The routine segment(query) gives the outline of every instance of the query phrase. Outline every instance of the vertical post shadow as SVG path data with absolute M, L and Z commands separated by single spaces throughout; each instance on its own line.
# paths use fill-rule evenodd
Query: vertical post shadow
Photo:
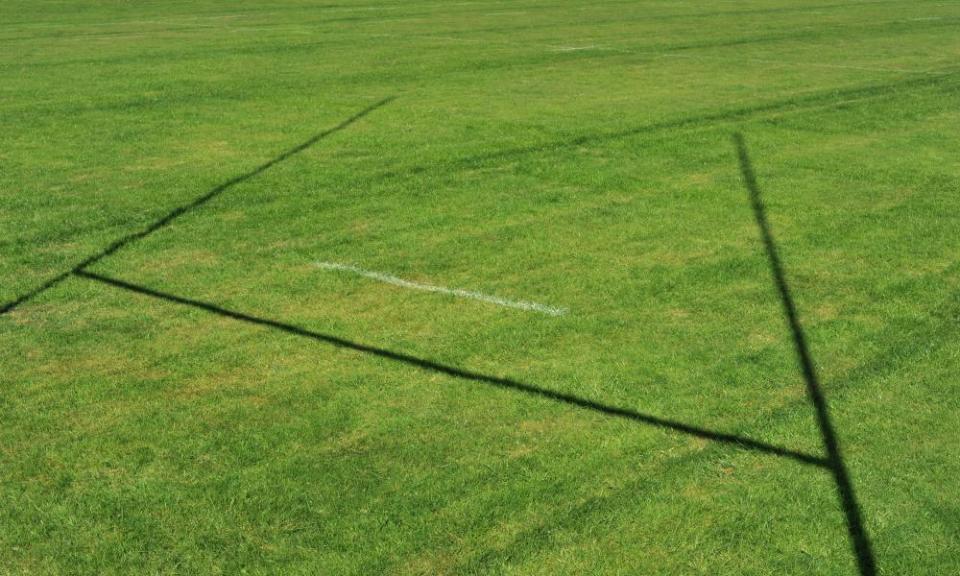
M 396 97 L 388 97 L 368 106 L 336 125 L 315 135 L 264 163 L 246 172 L 220 184 L 188 203 L 173 209 L 141 230 L 122 237 L 114 241 L 101 251 L 86 258 L 72 268 L 57 275 L 11 301 L 0 304 L 0 316 L 7 313 L 51 288 L 55 287 L 74 274 L 81 271 L 133 243 L 169 225 L 178 218 L 204 205 L 233 187 L 259 175 L 276 165 L 300 153 L 326 138 L 343 130 L 369 114 L 393 101 Z
M 796 355 L 806 386 L 808 396 L 813 405 L 825 450 L 828 467 L 832 474 L 845 516 L 852 547 L 862 576 L 874 576 L 877 571 L 875 558 L 870 540 L 862 519 L 862 514 L 849 473 L 843 460 L 837 436 L 831 420 L 828 407 L 786 277 L 767 217 L 761 194 L 742 134 L 736 133 L 733 137 L 738 155 L 743 182 L 749 193 L 751 205 L 768 259 L 773 277 L 793 339 Z

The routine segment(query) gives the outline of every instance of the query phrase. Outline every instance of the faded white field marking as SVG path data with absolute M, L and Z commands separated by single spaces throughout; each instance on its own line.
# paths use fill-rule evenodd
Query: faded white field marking
M 554 51 L 566 52 L 575 51 L 588 50 L 592 49 L 601 48 L 600 46 L 596 45 L 588 45 L 586 46 L 551 46 L 550 49 Z
M 351 265 L 332 262 L 314 262 L 315 266 L 322 269 L 347 272 L 399 287 L 422 291 L 449 295 L 476 300 L 510 308 L 536 312 L 552 316 L 561 316 L 567 313 L 567 309 L 555 307 L 533 302 L 507 299 L 474 291 L 424 284 L 403 279 L 387 274 L 367 270 Z

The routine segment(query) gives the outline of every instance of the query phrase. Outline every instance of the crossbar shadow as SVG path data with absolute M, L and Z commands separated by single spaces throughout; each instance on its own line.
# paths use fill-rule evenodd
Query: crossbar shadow
M 484 384 L 562 403 L 593 412 L 641 423 L 710 440 L 731 444 L 741 448 L 793 459 L 799 462 L 825 468 L 828 462 L 823 458 L 735 434 L 715 431 L 643 413 L 630 409 L 606 404 L 567 393 L 555 391 L 509 378 L 493 376 L 471 371 L 404 353 L 356 342 L 339 337 L 314 331 L 288 323 L 260 317 L 226 308 L 210 303 L 178 296 L 88 271 L 80 270 L 72 273 L 76 276 L 142 295 L 208 312 L 220 316 L 306 338 L 340 348 L 351 350 L 402 363 L 423 370 L 444 374 L 455 378 Z
M 616 131 L 561 138 L 547 143 L 478 154 L 458 159 L 435 166 L 415 166 L 382 174 L 381 178 L 419 174 L 433 168 L 450 171 L 483 165 L 489 162 L 502 162 L 540 152 L 573 148 L 644 134 L 650 134 L 673 129 L 695 128 L 718 122 L 748 119 L 756 114 L 846 103 L 853 99 L 880 97 L 903 90 L 933 86 L 952 80 L 954 73 L 946 73 L 926 78 L 913 79 L 883 84 L 875 84 L 793 97 L 782 100 L 638 126 Z M 141 231 L 119 239 L 100 252 L 82 261 L 72 268 L 53 277 L 31 290 L 0 306 L 0 315 L 7 313 L 67 279 L 74 272 L 82 270 L 119 250 L 167 225 L 179 216 L 204 204 L 233 186 L 261 173 L 274 165 L 311 146 L 321 139 L 341 130 L 394 99 L 389 97 L 370 106 L 333 128 L 319 134 L 245 174 L 225 182 L 188 204 L 175 209 Z
M 169 225 L 178 218 L 204 205 L 235 186 L 259 175 L 276 165 L 306 150 L 325 138 L 343 130 L 369 114 L 393 101 L 396 97 L 387 97 L 367 107 L 333 127 L 318 133 L 297 145 L 288 149 L 266 162 L 242 174 L 223 182 L 190 202 L 173 209 L 141 230 L 129 234 L 114 241 L 102 250 L 86 258 L 70 269 L 53 277 L 31 290 L 0 306 L 0 315 L 5 314 L 61 283 L 72 275 L 112 255 L 127 246 L 152 234 Z
M 641 135 L 654 135 L 674 130 L 695 129 L 709 127 L 718 123 L 748 120 L 760 114 L 807 110 L 840 105 L 848 105 L 853 102 L 886 97 L 916 89 L 922 89 L 952 83 L 957 73 L 947 72 L 935 76 L 864 85 L 791 96 L 767 102 L 709 112 L 634 126 L 618 130 L 563 137 L 543 143 L 484 152 L 429 165 L 418 165 L 389 171 L 379 175 L 382 179 L 417 175 L 433 171 L 456 171 L 517 160 L 523 157 L 546 152 L 553 152 L 597 145 Z
M 783 309 L 784 315 L 793 339 L 796 356 L 806 387 L 808 397 L 813 406 L 826 455 L 827 466 L 833 477 L 840 502 L 844 512 L 852 547 L 861 576 L 874 576 L 877 570 L 872 545 L 862 519 L 862 514 L 849 473 L 845 464 L 820 381 L 789 285 L 767 216 L 761 193 L 743 136 L 737 132 L 733 138 L 737 150 L 743 182 L 749 193 L 751 205 L 769 263 L 772 275 Z

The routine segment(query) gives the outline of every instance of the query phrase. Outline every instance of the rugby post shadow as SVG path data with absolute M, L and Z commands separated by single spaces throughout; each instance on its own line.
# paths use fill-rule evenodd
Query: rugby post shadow
M 278 155 L 266 162 L 246 172 L 220 184 L 193 200 L 170 211 L 141 230 L 129 234 L 114 241 L 101 251 L 86 258 L 72 268 L 53 277 L 11 301 L 0 304 L 0 315 L 6 314 L 66 280 L 76 273 L 84 271 L 88 267 L 114 254 L 127 246 L 148 236 L 168 226 L 174 221 L 185 214 L 197 209 L 236 186 L 261 174 L 271 168 L 306 150 L 326 138 L 347 128 L 369 114 L 393 101 L 396 97 L 387 97 L 367 107 L 333 127 L 316 134 L 310 138 Z
M 356 342 L 291 324 L 225 308 L 215 304 L 179 296 L 89 271 L 88 268 L 129 245 L 169 225 L 179 217 L 200 207 L 237 185 L 258 175 L 350 125 L 394 99 L 387 98 L 368 107 L 334 127 L 320 133 L 253 169 L 221 184 L 187 204 L 176 208 L 143 229 L 120 238 L 102 250 L 12 301 L 0 306 L 0 316 L 70 278 L 81 278 L 155 299 L 200 310 L 223 317 L 398 362 L 420 369 L 444 374 L 459 379 L 522 393 L 608 416 L 620 418 L 745 449 L 790 459 L 827 470 L 832 474 L 845 515 L 850 537 L 862 576 L 873 576 L 876 572 L 874 556 L 850 478 L 843 460 L 827 406 L 767 220 L 759 189 L 742 136 L 735 136 L 742 174 L 770 264 L 774 280 L 794 342 L 798 360 L 817 419 L 827 456 L 812 455 L 735 434 L 715 431 L 548 389 L 509 378 L 487 375 L 403 353 Z
M 441 373 L 457 378 L 521 392 L 610 416 L 626 419 L 714 441 L 731 444 L 741 448 L 793 459 L 799 462 L 820 467 L 827 466 L 826 459 L 735 434 L 715 431 L 631 410 L 528 384 L 512 379 L 481 374 L 406 354 L 355 342 L 290 324 L 224 308 L 214 304 L 177 296 L 91 272 L 89 268 L 128 246 L 168 226 L 180 217 L 201 207 L 237 185 L 257 176 L 274 166 L 309 148 L 325 138 L 344 129 L 395 99 L 390 96 L 367 107 L 333 127 L 321 132 L 249 171 L 224 182 L 188 203 L 173 209 L 141 230 L 119 238 L 100 251 L 15 299 L 0 306 L 0 315 L 7 313 L 72 277 L 96 281 L 107 285 L 252 324 L 403 363 L 422 369 Z
M 862 514 L 849 473 L 845 464 L 827 404 L 798 313 L 766 214 L 766 210 L 744 139 L 741 133 L 735 133 L 734 140 L 738 155 L 743 182 L 749 194 L 751 205 L 769 263 L 772 275 L 783 309 L 784 315 L 793 339 L 796 356 L 805 384 L 809 400 L 813 406 L 826 455 L 827 469 L 831 472 L 845 517 L 851 543 L 861 576 L 873 576 L 877 573 L 876 562 L 869 536 L 863 523 Z
M 816 456 L 734 434 L 715 431 L 556 391 L 509 378 L 482 374 L 405 353 L 356 342 L 344 338 L 315 331 L 296 325 L 225 308 L 216 304 L 175 295 L 82 269 L 71 271 L 72 275 L 137 294 L 196 309 L 249 324 L 279 331 L 337 347 L 375 356 L 458 379 L 492 386 L 554 401 L 608 416 L 620 418 L 730 445 L 740 448 L 787 458 L 827 470 L 833 478 L 845 516 L 850 540 L 861 576 L 875 576 L 876 563 L 850 477 L 843 460 L 826 401 L 768 221 L 765 208 L 743 137 L 736 133 L 734 140 L 739 157 L 741 173 L 769 263 L 773 279 L 793 341 L 797 358 L 810 400 L 813 405 L 826 456 Z

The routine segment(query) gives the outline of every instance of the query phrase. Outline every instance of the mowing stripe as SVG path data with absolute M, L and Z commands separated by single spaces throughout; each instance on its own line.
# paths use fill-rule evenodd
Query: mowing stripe
M 566 309 L 541 304 L 533 302 L 509 300 L 496 296 L 468 290 L 451 288 L 419 283 L 402 279 L 391 275 L 367 270 L 351 265 L 332 262 L 316 262 L 314 266 L 326 270 L 347 272 L 399 287 L 477 300 L 505 307 L 536 312 L 552 316 L 561 316 L 567 313 Z

